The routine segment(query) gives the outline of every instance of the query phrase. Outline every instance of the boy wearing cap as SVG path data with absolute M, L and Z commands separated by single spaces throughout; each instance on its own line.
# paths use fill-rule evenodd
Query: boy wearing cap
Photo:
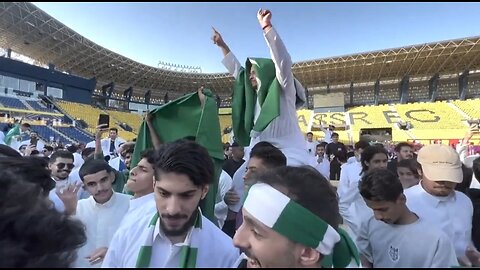
M 466 250 L 471 243 L 471 236 L 473 207 L 469 198 L 462 193 L 454 190 L 455 186 L 463 181 L 462 165 L 459 156 L 454 149 L 448 146 L 440 144 L 433 144 L 422 148 L 418 154 L 418 161 L 421 165 L 422 173 L 422 178 L 419 184 L 408 189 L 405 192 L 408 208 L 422 218 L 442 229 L 449 237 L 454 245 L 457 258 L 465 257 Z
M 264 267 L 299 267 L 303 268 L 312 267 L 336 267 L 359 266 L 359 259 L 356 247 L 344 231 L 338 228 L 340 219 L 335 192 L 323 176 L 310 167 L 294 167 L 286 166 L 267 171 L 260 175 L 253 176 L 257 183 L 250 188 L 244 204 L 243 213 L 244 221 L 234 236 L 234 244 L 245 252 L 240 265 L 246 262 L 247 268 Z

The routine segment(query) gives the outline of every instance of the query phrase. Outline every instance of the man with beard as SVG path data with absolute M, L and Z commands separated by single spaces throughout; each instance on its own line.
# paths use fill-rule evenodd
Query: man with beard
M 74 217 L 80 220 L 85 226 L 87 238 L 86 244 L 79 249 L 77 258 L 73 267 L 95 267 L 99 266 L 107 251 L 111 240 L 116 231 L 120 226 L 121 222 L 129 207 L 130 195 L 122 194 L 113 191 L 112 184 L 115 177 L 113 170 L 104 160 L 89 160 L 80 167 L 79 175 L 84 184 L 85 188 L 92 196 L 87 199 L 78 201 L 78 205 Z
M 368 207 L 373 210 L 374 215 L 362 224 L 357 241 L 362 257 L 363 266 L 378 268 L 378 267 L 393 268 L 397 267 L 404 268 L 422 268 L 459 266 L 458 264 L 452 242 L 444 232 L 431 226 L 424 218 L 420 218 L 406 206 L 406 200 L 401 182 L 395 174 L 387 169 L 376 169 L 367 173 L 359 184 L 360 193 Z
M 234 265 L 246 266 L 250 268 L 267 267 L 289 268 L 334 267 L 354 267 L 359 265 L 359 261 L 357 249 L 345 231 L 338 228 L 340 219 L 336 195 L 332 187 L 324 177 L 311 167 L 294 167 L 286 166 L 267 171 L 262 174 L 253 176 L 256 183 L 250 189 L 244 204 L 243 213 L 244 221 L 234 236 L 234 244 L 246 253 Z
M 70 191 L 75 191 L 77 199 L 89 197 L 89 193 L 84 191 L 82 187 L 82 183 L 80 179 L 73 179 L 69 177 L 71 172 L 74 167 L 74 159 L 73 154 L 68 151 L 60 150 L 52 154 L 49 160 L 48 167 L 51 172 L 51 176 L 56 185 L 55 188 L 50 191 L 49 198 L 54 204 L 57 211 L 70 214 L 74 211 L 76 206 L 73 204 L 75 200 L 68 198 Z
M 181 140 L 166 144 L 162 150 L 157 152 L 155 163 L 155 174 L 153 184 L 157 212 L 153 215 L 146 215 L 130 226 L 123 227 L 117 231 L 111 243 L 102 267 L 151 267 L 155 268 L 164 267 L 231 267 L 240 253 L 233 246 L 230 238 L 226 235 L 215 225 L 202 215 L 199 207 L 200 201 L 206 196 L 213 178 L 214 168 L 213 162 L 205 148 L 194 142 L 186 140 Z

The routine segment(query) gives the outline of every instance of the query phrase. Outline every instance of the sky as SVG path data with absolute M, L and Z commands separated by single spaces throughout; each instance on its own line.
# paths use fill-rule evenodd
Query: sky
M 249 57 L 270 57 L 256 14 L 259 8 L 269 9 L 272 13 L 272 23 L 284 42 L 294 62 L 311 60 L 432 42 L 480 35 L 480 3 L 284 3 L 115 3 L 32 3 L 86 38 L 108 49 L 141 63 L 156 67 L 160 61 L 180 65 L 196 66 L 201 68 L 203 73 L 222 73 L 227 71 L 221 62 L 223 57 L 220 49 L 212 43 L 213 26 L 220 32 L 232 51 L 242 63 Z

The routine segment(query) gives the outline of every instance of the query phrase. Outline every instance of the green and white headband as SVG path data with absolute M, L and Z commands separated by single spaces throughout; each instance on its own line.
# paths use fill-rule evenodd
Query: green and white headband
M 290 240 L 315 249 L 324 255 L 330 255 L 333 251 L 335 246 L 341 239 L 339 234 L 336 230 L 323 220 L 299 204 L 290 199 L 289 197 L 267 184 L 261 183 L 257 183 L 250 188 L 244 204 L 244 209 L 254 217 L 267 226 Z

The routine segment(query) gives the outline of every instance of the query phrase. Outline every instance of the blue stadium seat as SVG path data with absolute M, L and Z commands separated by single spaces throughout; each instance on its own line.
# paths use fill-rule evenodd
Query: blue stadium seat
M 35 131 L 41 138 L 47 142 L 51 141 L 50 140 L 50 137 L 53 137 L 55 141 L 59 139 L 62 144 L 69 144 L 74 143 L 70 140 L 68 140 L 59 134 L 55 132 L 46 126 L 32 125 L 31 128 L 31 130 Z
M 74 127 L 53 127 L 56 129 L 67 136 L 76 140 L 79 142 L 82 142 L 87 143 L 95 139 L 85 133 Z
M 39 104 L 39 101 L 27 100 L 27 102 L 35 111 L 50 112 L 56 112 L 53 109 L 47 108 Z
M 29 110 L 28 109 L 19 99 L 10 97 L 0 96 L 0 104 L 4 105 L 5 107 L 16 108 L 25 110 Z

